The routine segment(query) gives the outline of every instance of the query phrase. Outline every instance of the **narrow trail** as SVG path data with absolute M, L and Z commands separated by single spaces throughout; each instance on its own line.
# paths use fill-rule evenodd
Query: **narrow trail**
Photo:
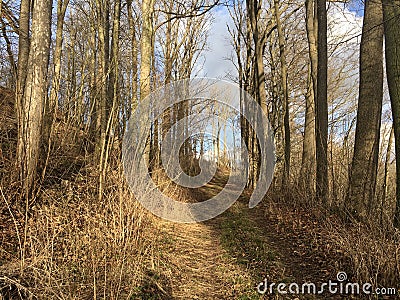
M 169 279 L 169 292 L 165 299 L 319 299 L 315 297 L 273 295 L 269 294 L 261 295 L 257 292 L 257 285 L 266 278 L 268 282 L 293 282 L 301 284 L 305 282 L 325 282 L 330 279 L 335 279 L 335 265 L 329 265 L 329 261 L 318 248 L 318 236 L 310 234 L 306 224 L 299 222 L 300 226 L 290 228 L 274 216 L 268 213 L 268 202 L 253 209 L 247 207 L 247 196 L 242 196 L 230 209 L 220 216 L 207 222 L 191 224 L 180 224 L 164 221 L 160 222 L 160 233 L 163 237 L 162 258 L 165 263 L 163 274 Z M 223 186 L 223 182 L 215 181 L 195 192 L 194 197 L 201 201 L 219 192 Z M 320 299 L 327 299 L 326 295 Z
M 238 266 L 235 261 L 221 245 L 219 236 L 213 229 L 206 225 L 202 224 L 165 224 L 164 231 L 174 239 L 169 249 L 171 252 L 168 259 L 170 264 L 172 295 L 173 299 L 231 299 L 239 296 L 239 294 L 245 287 L 241 286 L 250 280 L 250 274 Z

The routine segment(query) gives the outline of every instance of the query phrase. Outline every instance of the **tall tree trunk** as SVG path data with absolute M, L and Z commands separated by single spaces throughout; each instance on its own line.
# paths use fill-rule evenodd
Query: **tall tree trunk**
M 400 0 L 383 0 L 384 24 L 385 39 L 386 69 L 393 116 L 395 141 L 396 161 L 396 207 L 394 219 L 394 226 L 400 229 L 400 75 L 399 77 L 400 71 Z
M 142 25 L 141 48 L 140 81 L 140 99 L 142 100 L 150 94 L 151 88 L 151 64 L 153 49 L 153 38 L 154 30 L 153 17 L 155 0 L 142 0 Z
M 109 91 L 108 87 L 109 83 L 110 47 L 109 43 L 110 39 L 109 33 L 110 29 L 110 4 L 109 0 L 97 0 L 98 27 L 99 49 L 100 53 L 99 58 L 99 71 L 100 81 L 97 81 L 100 87 L 99 96 L 100 94 L 98 106 L 99 110 L 97 116 L 97 128 L 98 134 L 96 144 L 95 158 L 98 162 L 100 175 L 99 176 L 99 187 L 98 200 L 100 201 L 102 197 L 104 181 L 104 173 L 106 165 L 105 161 L 107 137 L 107 127 L 110 111 L 110 104 L 108 103 Z
M 255 52 L 254 54 L 255 62 L 254 66 L 255 68 L 254 77 L 255 75 L 255 91 L 257 96 L 257 100 L 265 114 L 269 113 L 268 112 L 267 103 L 267 98 L 265 86 L 265 77 L 263 57 L 264 48 L 263 39 L 259 31 L 258 21 L 260 17 L 261 9 L 261 1 L 255 0 L 247 0 L 246 3 L 249 16 Z
M 365 1 L 365 8 L 363 30 L 360 48 L 360 80 L 354 152 L 350 174 L 349 187 L 347 202 L 349 208 L 353 214 L 357 217 L 365 218 L 372 210 L 375 196 L 378 161 L 381 119 L 383 91 L 383 21 L 382 4 L 380 0 Z
M 386 150 L 386 154 L 384 168 L 384 175 L 382 187 L 382 195 L 380 211 L 380 224 L 382 227 L 383 223 L 383 213 L 385 209 L 386 203 L 387 191 L 388 187 L 387 186 L 388 180 L 389 166 L 391 158 L 391 152 L 394 134 L 394 127 L 393 124 L 389 133 L 389 137 Z
M 90 108 L 89 115 L 90 119 L 89 128 L 89 138 L 88 149 L 91 154 L 95 151 L 95 143 L 97 139 L 98 131 L 98 127 L 97 122 L 98 118 L 97 116 L 99 112 L 98 109 L 98 97 L 99 99 L 98 90 L 98 75 L 97 71 L 96 62 L 98 59 L 98 55 L 97 50 L 98 46 L 98 42 L 95 25 L 91 23 L 90 30 L 90 35 L 88 38 L 90 47 L 89 64 L 89 86 L 90 92 L 89 96 L 90 102 Z
M 154 49 L 153 40 L 154 30 L 153 17 L 155 0 L 142 0 L 142 32 L 140 50 L 141 48 L 140 54 L 141 58 L 140 69 L 140 101 L 150 94 L 151 88 L 151 66 Z M 150 154 L 151 146 L 150 135 L 149 138 L 145 141 L 146 145 L 145 150 L 145 159 L 150 165 Z
M 303 148 L 302 155 L 301 169 L 299 181 L 300 185 L 304 188 L 305 191 L 315 191 L 315 157 L 316 153 L 315 136 L 315 100 L 313 84 L 311 76 L 311 67 L 309 63 L 308 85 L 305 98 L 306 102 L 304 128 Z
M 247 139 L 246 126 L 245 112 L 244 93 L 243 91 L 245 78 L 242 55 L 242 31 L 244 30 L 243 25 L 243 16 L 242 7 L 240 3 L 234 6 L 235 15 L 237 19 L 235 20 L 232 14 L 231 15 L 233 19 L 235 24 L 235 29 L 231 31 L 228 25 L 228 30 L 232 38 L 234 46 L 236 58 L 238 73 L 238 81 L 240 92 L 240 124 L 241 144 L 241 148 L 247 147 L 246 143 Z M 239 154 L 243 162 L 246 158 L 243 151 Z M 234 155 L 236 152 L 235 146 L 234 148 Z M 234 135 L 235 133 L 233 130 L 232 132 Z M 236 164 L 236 159 L 234 159 L 234 160 Z
M 282 186 L 286 188 L 289 183 L 290 173 L 290 153 L 291 149 L 290 140 L 290 133 L 289 110 L 289 104 L 288 81 L 287 66 L 286 62 L 285 39 L 280 17 L 279 4 L 279 0 L 274 0 L 274 4 L 275 18 L 277 28 L 279 49 L 280 55 L 281 78 L 283 99 L 284 126 L 284 163 L 283 182 Z
M 132 0 L 128 0 L 127 3 L 128 18 L 130 34 L 131 42 L 131 53 L 132 75 L 132 94 L 131 105 L 130 110 L 132 110 L 136 107 L 137 103 L 138 81 L 138 46 L 136 28 L 136 23 L 133 17 Z
M 328 173 L 327 147 L 328 127 L 328 116 L 327 93 L 327 71 L 328 67 L 327 46 L 327 21 L 326 0 L 317 0 L 318 34 L 318 58 L 317 85 L 316 118 L 316 158 L 317 166 L 316 197 L 319 202 L 327 203 L 329 198 Z
M 166 35 L 165 40 L 166 40 L 164 53 L 165 59 L 165 65 L 164 84 L 167 85 L 171 83 L 172 75 L 173 62 L 172 53 L 172 21 L 168 19 L 166 26 Z M 171 127 L 171 108 L 169 107 L 164 110 L 162 121 L 162 136 L 163 140 L 168 131 Z M 168 6 L 168 11 L 172 13 L 173 5 L 174 1 L 169 1 Z
M 60 88 L 61 72 L 61 64 L 62 52 L 63 36 L 64 20 L 67 7 L 69 3 L 69 0 L 59 0 L 57 4 L 57 21 L 56 38 L 54 51 L 53 58 L 53 74 L 52 83 L 49 100 L 46 102 L 46 106 L 44 126 L 44 141 L 47 146 L 47 154 L 45 166 L 42 175 L 44 177 L 48 159 L 50 154 L 51 146 L 51 138 L 53 126 L 54 121 L 57 113 L 58 107 L 58 97 Z
M 118 132 L 115 130 L 116 118 L 119 96 L 118 80 L 119 70 L 119 43 L 120 27 L 121 5 L 121 0 L 115 0 L 114 5 L 114 11 L 112 33 L 111 50 L 109 60 L 109 79 L 107 89 L 107 95 L 106 108 L 107 110 L 105 124 L 106 122 L 105 135 L 102 146 L 101 166 L 100 183 L 100 200 L 102 193 L 103 183 L 106 177 L 109 153 L 114 141 L 113 137 L 111 135 L 113 131 Z
M 67 7 L 69 3 L 69 0 L 59 0 L 57 4 L 57 21 L 56 38 L 54 51 L 53 58 L 53 74 L 52 85 L 49 99 L 48 104 L 48 108 L 47 112 L 50 116 L 56 112 L 58 104 L 58 98 L 60 86 L 61 68 L 62 48 L 63 40 L 63 36 L 64 20 Z M 49 121 L 50 122 L 49 127 L 50 127 L 54 117 L 53 115 Z
M 21 135 L 19 138 L 20 146 L 19 161 L 23 163 L 22 170 L 25 197 L 28 198 L 33 190 L 34 186 L 40 154 L 41 134 L 44 105 L 47 93 L 47 74 L 50 50 L 50 32 L 51 26 L 52 4 L 52 0 L 42 0 L 35 3 L 32 21 L 32 33 L 28 65 L 26 70 L 27 74 L 25 83 L 24 96 L 22 102 L 22 119 L 19 120 L 22 130 Z
M 118 96 L 114 94 L 118 93 L 117 85 L 118 79 L 119 62 L 118 57 L 119 59 L 120 24 L 121 8 L 121 0 L 114 0 L 114 11 L 113 22 L 111 42 L 111 47 L 110 60 L 111 64 L 109 74 L 110 72 L 109 78 L 110 76 L 109 83 L 109 97 L 115 101 Z
M 248 13 L 249 23 L 251 31 L 251 34 L 254 45 L 253 77 L 254 79 L 254 94 L 256 99 L 264 113 L 268 115 L 267 99 L 265 83 L 264 61 L 263 57 L 265 45 L 263 37 L 260 33 L 258 22 L 261 12 L 262 1 L 254 0 L 246 0 L 246 5 Z M 249 149 L 251 168 L 252 166 L 252 171 L 250 175 L 253 188 L 256 181 L 256 179 L 259 173 L 260 156 L 259 149 L 259 145 L 258 145 L 254 130 L 250 130 L 249 135 L 252 136 L 250 145 L 251 149 Z
M 300 180 L 303 187 L 307 190 L 313 191 L 315 188 L 315 158 L 316 154 L 315 133 L 315 101 L 317 77 L 317 71 L 318 57 L 316 39 L 317 20 L 316 19 L 314 0 L 306 0 L 306 27 L 309 49 L 309 57 L 310 59 L 308 80 L 306 96 L 306 103 L 305 118 L 304 131 L 303 148 Z
M 25 160 L 25 150 L 24 148 L 25 142 L 24 138 L 26 137 L 24 120 L 25 116 L 23 109 L 24 109 L 24 90 L 27 72 L 30 44 L 30 37 L 29 33 L 30 29 L 30 0 L 21 0 L 20 5 L 19 31 L 18 52 L 17 78 L 16 89 L 16 107 L 18 122 L 18 135 L 17 158 L 17 167 L 21 181 L 24 178 L 25 168 L 24 164 Z

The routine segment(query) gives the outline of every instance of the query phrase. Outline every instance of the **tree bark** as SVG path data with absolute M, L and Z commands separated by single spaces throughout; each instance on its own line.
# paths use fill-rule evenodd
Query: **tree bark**
M 278 36 L 279 52 L 280 56 L 281 78 L 283 101 L 284 127 L 284 169 L 282 181 L 282 186 L 286 188 L 289 183 L 290 173 L 290 154 L 291 149 L 289 113 L 289 102 L 288 83 L 288 79 L 286 59 L 285 43 L 285 39 L 280 18 L 279 4 L 279 0 L 274 0 L 274 4 L 275 18 Z
M 316 39 L 317 20 L 316 20 L 314 0 L 306 0 L 306 28 L 308 40 L 310 62 L 309 63 L 309 69 L 308 82 L 306 96 L 305 122 L 304 127 L 303 149 L 300 177 L 301 184 L 306 190 L 315 191 L 315 177 L 316 143 L 315 130 L 315 101 L 317 77 L 317 71 L 318 57 Z
M 154 31 L 153 17 L 155 0 L 142 0 L 142 32 L 140 50 L 141 61 L 140 66 L 140 99 L 141 101 L 149 95 L 151 90 L 151 71 L 152 59 L 154 51 L 153 39 Z M 150 159 L 151 145 L 151 132 L 146 141 L 142 141 L 147 144 L 144 151 L 145 160 L 151 165 Z
M 386 67 L 388 85 L 391 102 L 394 126 L 396 161 L 396 208 L 394 218 L 394 226 L 400 229 L 400 74 L 400 0 L 383 0 L 384 23 L 385 41 Z
M 16 89 L 16 107 L 18 122 L 18 135 L 17 158 L 17 167 L 20 179 L 23 180 L 25 171 L 24 163 L 25 159 L 24 139 L 25 135 L 24 115 L 25 116 L 23 109 L 24 109 L 24 90 L 27 72 L 26 72 L 28 63 L 30 44 L 30 38 L 29 34 L 30 28 L 30 0 L 21 0 L 20 5 L 19 30 L 18 53 L 17 78 Z
M 394 127 L 393 124 L 389 133 L 389 137 L 386 150 L 386 154 L 384 168 L 384 175 L 382 187 L 382 195 L 380 211 L 380 224 L 382 227 L 383 223 L 383 213 L 385 209 L 386 203 L 387 191 L 387 187 L 389 171 L 389 166 L 391 158 L 391 152 L 394 134 Z
M 19 138 L 19 160 L 22 164 L 22 175 L 25 197 L 29 198 L 34 188 L 34 181 L 37 173 L 37 169 L 40 155 L 41 133 L 44 106 L 47 93 L 47 74 L 50 50 L 51 35 L 50 34 L 51 26 L 52 4 L 52 0 L 42 0 L 35 3 L 32 21 L 32 33 L 27 70 L 25 70 L 27 74 L 25 83 L 24 94 L 22 102 L 22 117 L 19 121 L 22 130 L 20 134 L 23 134 Z M 21 70 L 20 77 L 21 79 L 24 75 Z
M 316 196 L 317 200 L 325 204 L 328 202 L 329 197 L 328 174 L 327 148 L 328 126 L 328 116 L 327 93 L 327 71 L 328 67 L 327 46 L 327 21 L 326 0 L 317 0 L 318 36 L 318 57 L 317 80 L 317 90 L 316 113 L 316 159 L 317 167 Z
M 347 200 L 348 207 L 355 217 L 365 218 L 372 212 L 375 195 L 378 164 L 379 144 L 382 108 L 383 90 L 383 21 L 382 4 L 380 0 L 374 1 L 365 1 L 365 8 L 364 21 L 360 49 L 360 80 L 354 152 L 350 174 L 349 188 Z
M 150 94 L 151 86 L 151 60 L 153 51 L 153 38 L 154 30 L 153 17 L 155 0 L 142 0 L 142 27 L 141 48 L 140 81 L 140 99 L 142 100 Z

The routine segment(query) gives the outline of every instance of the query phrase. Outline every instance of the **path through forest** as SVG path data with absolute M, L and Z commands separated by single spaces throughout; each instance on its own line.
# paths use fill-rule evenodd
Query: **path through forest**
M 295 282 L 299 284 L 306 282 L 323 282 L 336 279 L 335 258 L 324 250 L 321 241 L 321 234 L 308 227 L 314 222 L 306 216 L 309 222 L 298 220 L 290 226 L 281 219 L 278 214 L 271 213 L 271 204 L 266 201 L 252 210 L 247 207 L 247 196 L 242 196 L 230 209 L 220 216 L 207 222 L 191 224 L 179 224 L 163 221 L 159 223 L 162 239 L 161 260 L 166 264 L 161 268 L 167 287 L 161 288 L 166 299 L 259 299 L 263 297 L 257 292 L 257 285 L 267 277 L 268 282 Z M 215 181 L 201 189 L 194 192 L 194 196 L 200 201 L 218 192 L 223 186 L 222 182 Z M 265 294 L 263 299 L 295 299 L 299 296 L 282 296 Z

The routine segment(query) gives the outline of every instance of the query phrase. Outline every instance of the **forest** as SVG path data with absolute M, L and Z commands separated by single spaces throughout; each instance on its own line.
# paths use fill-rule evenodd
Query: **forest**
M 400 0 L 9 0 L 0 1 L 0 299 L 398 299 L 400 291 Z

